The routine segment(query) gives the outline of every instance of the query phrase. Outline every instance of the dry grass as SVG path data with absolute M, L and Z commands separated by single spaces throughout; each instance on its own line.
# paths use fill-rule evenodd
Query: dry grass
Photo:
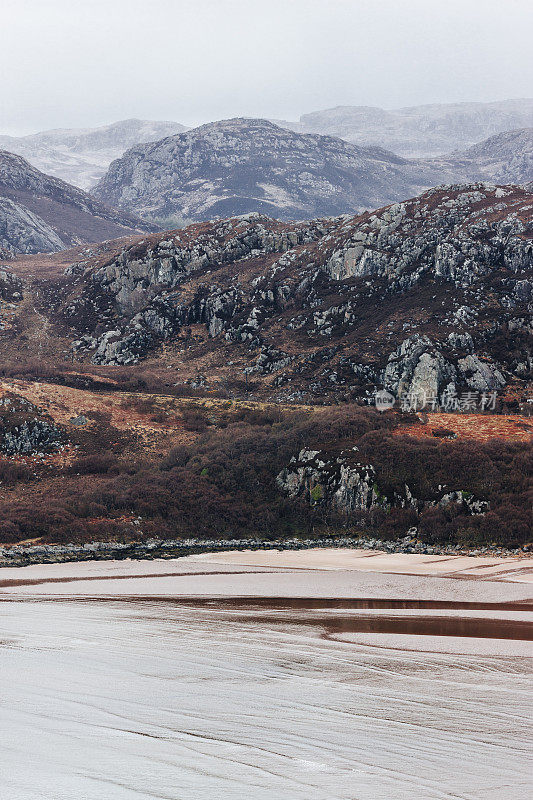
M 440 429 L 447 429 L 456 434 L 457 438 L 474 440 L 484 442 L 494 438 L 502 438 L 509 441 L 526 441 L 531 440 L 533 433 L 533 422 L 532 418 L 520 415 L 461 414 L 441 413 L 432 413 L 427 415 L 427 422 L 421 421 L 407 428 L 399 427 L 394 434 L 400 436 L 408 435 L 420 438 L 427 437 L 433 437 L 433 431 Z

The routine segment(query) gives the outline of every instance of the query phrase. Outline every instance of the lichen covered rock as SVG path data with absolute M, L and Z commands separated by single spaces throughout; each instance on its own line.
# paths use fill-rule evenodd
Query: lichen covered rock
M 281 471 L 276 479 L 278 486 L 292 498 L 302 497 L 314 505 L 325 505 L 337 512 L 347 515 L 357 511 L 368 511 L 383 504 L 375 485 L 375 470 L 371 465 L 358 462 L 355 449 L 342 451 L 335 457 L 329 457 L 320 451 L 302 449 L 297 457 L 293 457 L 288 467 Z
M 9 456 L 20 455 L 32 455 L 57 451 L 66 441 L 66 438 L 60 428 L 47 415 L 43 414 L 31 403 L 23 398 L 8 395 L 0 398 L 0 451 Z
M 383 382 L 386 389 L 400 397 L 408 394 L 423 401 L 430 397 L 438 397 L 441 392 L 454 384 L 456 376 L 456 370 L 435 347 L 434 343 L 426 336 L 416 335 L 405 340 L 402 344 L 389 358 L 384 374 Z

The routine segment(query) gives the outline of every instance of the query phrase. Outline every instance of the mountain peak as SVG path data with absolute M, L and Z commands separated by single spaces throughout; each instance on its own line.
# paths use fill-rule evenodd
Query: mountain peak
M 108 172 L 93 190 L 94 195 L 110 205 L 125 208 L 140 216 L 153 219 L 165 227 L 179 226 L 193 221 L 227 217 L 254 211 L 284 220 L 309 218 L 359 212 L 403 200 L 434 185 L 486 179 L 502 182 L 522 182 L 531 170 L 531 156 L 521 139 L 511 139 L 498 159 L 458 153 L 453 158 L 409 161 L 379 147 L 356 145 L 332 136 L 296 132 L 285 129 L 266 119 L 234 118 L 212 123 L 147 144 L 137 145 L 112 164 Z

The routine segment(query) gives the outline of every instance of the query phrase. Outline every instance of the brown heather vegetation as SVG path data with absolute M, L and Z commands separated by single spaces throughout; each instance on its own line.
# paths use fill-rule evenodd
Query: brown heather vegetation
M 458 429 L 466 423 L 466 416 L 445 415 L 446 428 L 459 432 L 456 440 L 433 435 L 445 426 L 431 414 L 424 425 L 417 416 L 378 412 L 349 404 L 332 407 L 277 406 L 246 401 L 236 402 L 214 398 L 186 399 L 160 394 L 131 394 L 115 390 L 92 391 L 28 381 L 13 381 L 2 384 L 37 404 L 48 396 L 47 414 L 65 429 L 71 445 L 63 452 L 42 457 L 0 458 L 0 543 L 30 540 L 57 542 L 140 539 L 150 537 L 250 537 L 271 538 L 363 532 L 391 540 L 403 536 L 410 527 L 417 526 L 421 540 L 441 544 L 522 546 L 531 539 L 530 493 L 531 458 L 526 419 L 496 417 L 513 432 L 512 438 L 471 438 Z M 454 504 L 443 508 L 377 510 L 347 518 L 301 500 L 290 500 L 276 487 L 275 476 L 303 446 L 332 454 L 357 444 L 361 460 L 375 465 L 379 492 L 389 497 L 402 492 L 406 482 L 419 500 L 430 500 L 443 491 L 461 490 L 490 502 L 490 511 L 483 516 L 469 516 Z M 86 426 L 73 427 L 68 420 L 80 412 L 88 416 Z

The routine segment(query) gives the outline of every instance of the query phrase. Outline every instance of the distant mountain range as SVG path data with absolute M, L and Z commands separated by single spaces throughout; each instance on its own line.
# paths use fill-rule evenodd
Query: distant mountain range
M 0 255 L 4 258 L 21 253 L 33 253 L 58 251 L 74 245 L 104 240 L 155 229 L 153 225 L 143 222 L 127 213 L 109 208 L 83 191 L 64 182 L 39 171 L 20 156 L 0 150 Z
M 101 127 L 82 129 L 63 129 L 51 130 L 21 137 L 4 136 L 0 135 L 0 148 L 23 156 L 39 169 L 77 186 L 86 189 L 94 185 L 105 172 L 112 161 L 120 156 L 129 148 L 139 143 L 159 140 L 167 136 L 186 130 L 185 126 L 178 123 L 129 119 Z
M 250 119 L 233 119 L 208 124 L 154 143 L 137 145 L 111 164 L 109 171 L 91 191 L 99 200 L 157 222 L 165 227 L 177 226 L 185 221 L 198 221 L 256 212 L 284 220 L 355 213 L 403 200 L 436 185 L 486 180 L 504 183 L 523 182 L 533 178 L 532 153 L 532 129 L 500 134 L 469 150 L 443 158 L 409 160 L 376 146 L 359 146 L 331 136 L 295 133 L 266 120 Z
M 390 110 L 369 106 L 340 106 L 303 115 L 298 122 L 273 120 L 277 124 L 300 133 L 319 133 L 338 137 L 359 145 L 377 145 L 407 157 L 429 157 L 447 154 L 453 151 L 466 148 L 498 133 L 533 126 L 533 99 L 516 99 L 484 103 L 463 103 L 426 105 Z
M 533 99 L 517 99 L 485 103 L 436 104 L 391 110 L 364 106 L 343 106 L 305 114 L 297 121 L 271 120 L 274 124 L 298 133 L 313 133 L 334 136 L 360 146 L 382 147 L 404 157 L 415 158 L 441 156 L 465 149 L 499 133 L 533 126 Z M 128 119 L 97 128 L 51 130 L 21 137 L 0 135 L 0 148 L 23 156 L 41 170 L 87 190 L 102 177 L 113 160 L 121 157 L 125 151 L 139 144 L 156 141 L 187 130 L 184 125 L 174 122 Z

